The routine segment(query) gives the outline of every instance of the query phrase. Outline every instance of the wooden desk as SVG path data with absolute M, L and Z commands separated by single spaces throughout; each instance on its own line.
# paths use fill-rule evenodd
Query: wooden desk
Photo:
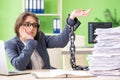
M 46 79 L 48 78 L 44 79 L 37 79 L 31 74 L 27 74 L 25 75 L 10 76 L 1 76 L 0 74 L 0 80 L 120 80 L 120 77 L 110 76 L 100 76 L 96 77 L 82 78 L 54 78 Z M 33 72 L 32 70 L 31 72 Z
M 74 53 L 79 54 L 91 54 L 93 49 L 94 48 L 81 47 L 77 48 L 76 47 L 76 52 Z M 64 48 L 61 50 L 62 54 L 62 55 L 69 54 L 69 48 Z
M 75 56 L 76 60 L 76 64 L 79 65 L 87 66 L 86 65 L 86 61 L 87 63 L 86 58 L 86 54 L 91 54 L 93 49 L 93 48 L 79 47 L 80 48 L 76 48 Z M 67 46 L 65 49 L 64 47 L 61 51 L 62 55 L 63 60 L 62 58 L 63 62 L 63 69 L 72 69 L 70 63 L 70 56 L 69 49 Z

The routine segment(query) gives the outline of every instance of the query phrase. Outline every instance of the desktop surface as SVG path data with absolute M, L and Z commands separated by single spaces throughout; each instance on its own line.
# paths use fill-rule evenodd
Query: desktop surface
M 94 46 L 82 46 L 80 47 L 75 47 L 78 48 L 94 48 Z
M 76 52 L 74 53 L 79 54 L 91 54 L 93 50 L 93 47 L 76 47 Z M 61 51 L 63 55 L 66 54 L 71 54 L 69 52 L 69 48 L 63 48 Z
M 25 79 L 30 80 L 120 80 L 120 77 L 116 76 L 98 76 L 94 77 L 82 78 L 45 78 L 39 79 L 35 78 L 32 74 L 27 74 L 23 75 L 11 76 L 4 76 L 0 75 L 0 80 L 27 80 Z M 32 71 L 28 71 L 32 73 L 33 72 L 40 72 L 38 71 L 34 71 L 30 70 Z

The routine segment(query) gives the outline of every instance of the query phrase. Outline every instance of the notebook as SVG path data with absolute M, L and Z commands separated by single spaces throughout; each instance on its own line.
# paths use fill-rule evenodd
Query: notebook
M 86 71 L 82 71 L 78 70 L 74 71 L 75 70 L 70 70 L 56 69 L 52 69 L 54 70 L 44 71 L 44 70 L 37 72 L 33 72 L 32 74 L 37 78 L 82 78 L 95 77 L 95 76 L 90 73 Z
M 9 71 L 7 63 L 6 52 L 5 53 L 4 41 L 0 40 L 0 75 L 18 75 L 22 74 L 20 75 L 24 74 L 28 74 L 28 72 L 24 71 L 16 71 L 18 70 L 13 71 Z

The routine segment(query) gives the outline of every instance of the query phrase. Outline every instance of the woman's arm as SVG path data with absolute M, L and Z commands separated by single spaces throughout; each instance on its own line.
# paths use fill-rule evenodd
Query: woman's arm
M 82 16 L 87 16 L 91 10 L 91 8 L 87 10 L 81 10 L 77 9 L 79 10 L 74 10 L 68 17 L 66 21 L 66 25 L 61 34 L 57 36 L 47 36 L 46 39 L 46 43 L 48 48 L 61 47 L 65 47 L 67 44 L 69 40 L 69 26 L 73 26 L 77 28 L 80 24 L 79 20 L 76 18 Z
M 26 70 L 27 69 L 27 65 L 29 64 L 31 56 L 33 52 L 36 47 L 37 41 L 33 40 L 29 40 L 26 42 L 26 46 L 23 45 L 22 42 L 18 42 L 18 39 L 17 42 L 15 38 L 14 38 L 6 42 L 5 43 L 5 47 L 6 51 L 8 54 L 11 64 L 18 70 Z

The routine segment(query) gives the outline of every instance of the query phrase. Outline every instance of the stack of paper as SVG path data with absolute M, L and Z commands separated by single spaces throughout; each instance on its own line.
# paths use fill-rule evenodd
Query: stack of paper
M 90 71 L 101 71 L 108 70 L 106 71 L 111 70 L 115 70 L 120 69 L 120 27 L 118 27 L 114 28 L 100 29 L 96 29 L 95 32 L 96 36 L 97 35 L 96 39 L 97 43 L 95 44 L 94 45 L 93 52 L 92 52 L 93 54 L 88 56 L 88 60 L 89 68 Z

